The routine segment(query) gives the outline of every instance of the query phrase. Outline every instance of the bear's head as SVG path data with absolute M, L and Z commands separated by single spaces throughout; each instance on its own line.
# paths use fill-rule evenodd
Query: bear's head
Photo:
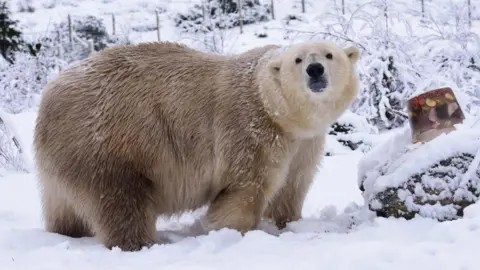
M 347 108 L 356 97 L 358 89 L 358 77 L 356 72 L 355 65 L 359 58 L 359 50 L 354 47 L 348 47 L 343 49 L 328 41 L 315 41 L 292 45 L 286 48 L 273 50 L 264 62 L 266 66 L 260 79 L 260 89 L 266 107 L 274 119 L 288 132 L 298 137 L 311 137 L 323 133 Z

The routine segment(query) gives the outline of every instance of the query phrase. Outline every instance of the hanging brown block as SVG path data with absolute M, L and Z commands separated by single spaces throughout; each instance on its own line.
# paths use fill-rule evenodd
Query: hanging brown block
M 423 142 L 427 142 L 433 139 L 443 133 L 447 134 L 455 129 L 454 125 L 457 124 L 462 123 L 465 118 L 462 110 L 451 88 L 446 87 L 429 91 L 416 96 L 408 100 L 408 107 L 409 121 L 412 132 L 412 143 Z

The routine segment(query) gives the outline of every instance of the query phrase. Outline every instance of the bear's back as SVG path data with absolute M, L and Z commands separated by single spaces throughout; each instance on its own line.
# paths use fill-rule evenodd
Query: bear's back
M 199 143 L 211 146 L 211 142 L 206 142 L 203 135 L 210 132 L 213 119 L 213 105 L 214 99 L 211 94 L 214 89 L 207 86 L 212 84 L 212 79 L 218 73 L 220 57 L 202 54 L 181 45 L 166 43 L 168 44 L 145 44 L 107 49 L 94 55 L 64 71 L 44 91 L 38 114 L 35 136 L 37 159 L 57 164 L 59 169 L 68 168 L 88 167 L 102 158 L 119 159 L 136 162 L 144 167 L 152 166 L 156 161 L 153 157 L 158 154 L 160 146 L 165 150 L 163 154 L 172 158 L 180 158 L 179 153 L 191 152 L 197 153 Z
M 215 138 L 222 138 L 222 133 L 236 133 L 240 147 L 252 120 L 261 118 L 262 106 L 255 89 L 255 63 L 269 48 L 255 49 L 237 56 L 221 56 L 205 54 L 176 44 L 142 44 L 138 45 L 107 49 L 92 56 L 62 73 L 44 92 L 39 111 L 35 135 L 36 160 L 40 166 L 63 178 L 83 180 L 89 175 L 96 174 L 98 170 L 108 170 L 112 164 L 123 167 L 127 165 L 141 172 L 150 179 L 174 179 L 194 189 L 204 190 L 203 194 L 213 192 L 216 188 L 203 184 L 212 179 L 217 164 Z M 164 186 L 165 193 L 180 192 Z M 196 188 L 192 186 L 191 179 L 195 179 Z M 202 200 L 192 200 L 194 206 Z M 172 205 L 168 209 L 177 209 Z M 182 197 L 189 194 L 178 194 Z

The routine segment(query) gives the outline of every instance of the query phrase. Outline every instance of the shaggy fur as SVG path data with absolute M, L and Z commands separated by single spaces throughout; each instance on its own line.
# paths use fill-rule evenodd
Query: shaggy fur
M 205 218 L 209 230 L 227 227 L 244 232 L 256 228 L 262 216 L 273 219 L 280 228 L 288 222 L 299 219 L 304 198 L 322 154 L 326 128 L 343 112 L 355 96 L 357 89 L 354 65 L 359 56 L 355 48 L 341 49 L 327 42 L 296 45 L 281 51 L 277 46 L 265 46 L 234 56 L 209 55 L 175 43 L 152 43 L 111 48 L 95 54 L 60 74 L 44 91 L 36 124 L 34 141 L 46 230 L 74 237 L 95 236 L 108 248 L 117 246 L 126 251 L 133 251 L 157 243 L 155 222 L 158 215 L 171 215 L 209 205 Z M 324 63 L 330 82 L 325 93 L 315 94 L 306 88 L 304 76 L 306 64 L 315 60 Z M 334 55 L 333 61 L 323 58 L 327 51 Z M 303 63 L 295 64 L 295 57 L 304 57 Z

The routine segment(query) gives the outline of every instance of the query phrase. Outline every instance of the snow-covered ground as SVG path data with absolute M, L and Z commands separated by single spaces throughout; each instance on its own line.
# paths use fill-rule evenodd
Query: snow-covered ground
M 129 253 L 106 249 L 93 238 L 76 239 L 44 232 L 41 216 L 41 207 L 34 173 L 0 171 L 0 270 L 115 269 L 289 269 L 416 270 L 479 270 L 477 255 L 480 236 L 480 203 L 467 207 L 464 218 L 455 221 L 443 222 L 418 217 L 412 220 L 376 218 L 363 209 L 364 202 L 357 183 L 357 164 L 364 155 L 361 151 L 347 152 L 332 139 L 327 149 L 338 150 L 337 155 L 325 157 L 306 200 L 303 211 L 304 219 L 290 224 L 287 230 L 276 237 L 260 230 L 248 233 L 243 237 L 236 231 L 225 229 L 204 235 L 181 236 L 182 232 L 166 234 L 161 231 L 179 230 L 193 222 L 196 213 L 182 215 L 179 219 L 167 220 L 159 219 L 157 226 L 160 234 L 169 236 L 174 243 L 156 246 L 139 252 Z M 390 1 L 391 21 L 389 32 L 383 34 L 381 27 L 385 22 L 358 11 L 358 18 L 325 16 L 325 12 L 339 8 L 340 1 L 307 0 L 307 13 L 302 14 L 300 0 L 275 0 L 275 21 L 245 26 L 243 35 L 236 28 L 221 34 L 225 42 L 221 53 L 233 53 L 270 43 L 287 44 L 311 38 L 313 33 L 322 32 L 327 25 L 346 28 L 339 31 L 369 49 L 373 55 L 363 55 L 358 69 L 369 76 L 371 71 L 386 64 L 378 61 L 383 52 L 376 42 L 387 36 L 396 47 L 402 79 L 414 84 L 417 92 L 437 86 L 452 85 L 461 102 L 469 103 L 466 93 L 477 92 L 480 76 L 455 62 L 456 57 L 478 57 L 478 47 L 462 48 L 467 38 L 461 27 L 447 28 L 445 21 L 461 21 L 457 15 L 465 11 L 453 10 L 453 3 L 467 2 L 462 0 L 446 0 L 426 1 L 426 11 L 436 19 L 436 27 L 419 28 L 420 1 L 407 0 Z M 166 0 L 162 1 L 144 0 L 9 0 L 14 10 L 15 18 L 20 20 L 26 39 L 34 39 L 43 35 L 52 25 L 66 19 L 67 15 L 94 15 L 104 19 L 107 30 L 111 33 L 111 14 L 115 14 L 117 35 L 127 35 L 133 43 L 157 40 L 155 9 L 168 11 L 160 12 L 161 40 L 179 41 L 202 49 L 202 41 L 180 34 L 170 17 L 177 11 L 185 10 L 199 0 Z M 23 146 L 29 168 L 33 167 L 31 148 L 32 134 L 35 117 L 35 108 L 5 119 Z M 441 70 L 427 64 L 426 60 L 433 59 L 438 54 L 452 60 L 453 64 Z M 17 2 L 30 2 L 36 9 L 34 13 L 16 12 Z M 367 0 L 346 0 L 349 13 Z M 302 19 L 287 26 L 282 19 L 288 14 L 294 14 Z M 419 36 L 409 39 L 410 30 L 438 42 L 422 42 Z M 394 130 L 373 138 L 376 144 L 399 131 Z M 411 28 L 401 26 L 397 17 L 409 21 Z M 472 32 L 479 33 L 478 21 L 473 20 Z M 421 72 L 423 77 L 413 78 L 409 71 Z M 268 38 L 257 38 L 255 33 L 268 33 Z M 375 38 L 365 39 L 368 35 L 361 31 L 371 31 Z M 410 93 L 400 93 L 398 99 L 406 99 Z M 478 109 L 473 105 L 468 112 L 474 114 Z M 478 20 L 478 15 L 475 9 L 472 18 Z M 135 31 L 131 29 L 151 29 L 147 31 Z M 479 4 L 472 1 L 473 7 Z
M 304 219 L 289 225 L 288 229 L 277 237 L 260 230 L 248 233 L 243 237 L 236 231 L 225 229 L 204 235 L 172 238 L 174 243 L 156 246 L 136 253 L 129 253 L 106 249 L 93 238 L 74 239 L 44 231 L 40 211 L 40 203 L 34 174 L 3 172 L 0 178 L 0 269 L 4 270 L 113 269 L 296 269 L 348 269 L 363 270 L 386 269 L 419 269 L 478 270 L 477 248 L 480 235 L 480 204 L 467 207 L 464 219 L 441 223 L 430 219 L 418 218 L 410 220 L 374 218 L 361 210 L 363 200 L 357 185 L 357 164 L 362 155 L 357 153 L 326 157 L 318 172 L 315 182 L 308 195 L 303 211 Z M 31 147 L 31 134 L 35 113 L 25 113 L 13 118 L 15 125 L 21 127 L 21 137 L 27 148 Z M 157 226 L 159 230 L 180 230 L 183 223 L 187 227 L 193 220 L 192 215 L 185 214 L 178 219 L 168 220 L 159 219 Z M 357 224 L 350 229 L 353 220 Z

